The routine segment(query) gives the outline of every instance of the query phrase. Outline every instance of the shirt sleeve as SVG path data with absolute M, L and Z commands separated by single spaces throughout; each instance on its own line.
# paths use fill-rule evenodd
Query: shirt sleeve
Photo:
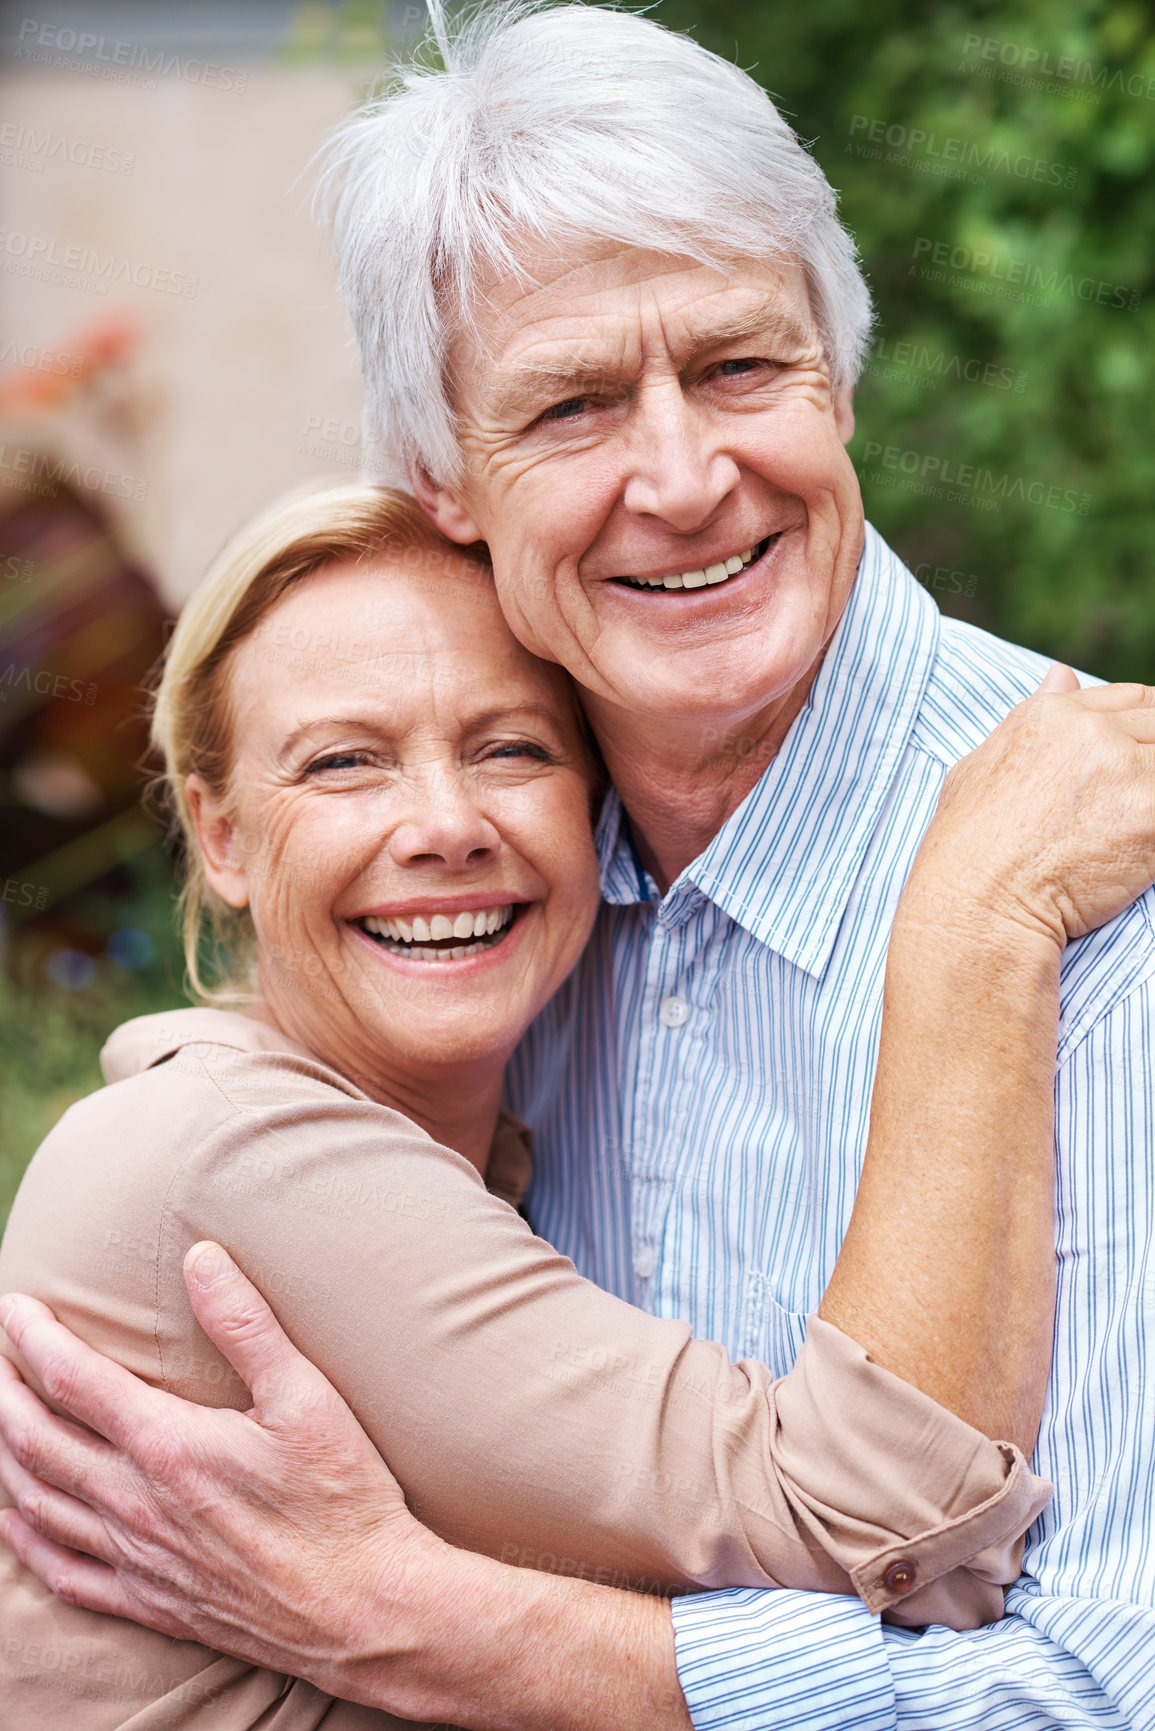
M 1155 1611 L 1109 1602 L 1051 1598 L 1019 1586 L 1008 1595 L 1007 1615 L 999 1624 L 961 1633 L 936 1626 L 917 1632 L 882 1625 L 853 1599 L 793 1593 L 750 1591 L 715 1592 L 673 1602 L 678 1674 L 696 1731 L 946 1731 L 1150 1731 L 1155 1724 Z
M 992 1442 L 877 1364 L 852 1340 L 817 1317 L 791 1375 L 777 1382 L 756 1360 L 734 1365 L 721 1346 L 693 1338 L 686 1324 L 647 1315 L 587 1282 L 484 1185 L 469 1164 L 394 1115 L 327 1089 L 311 1098 L 266 1059 L 214 1136 L 201 1141 L 167 1194 L 158 1263 L 174 1279 L 156 1331 L 170 1365 L 189 1359 L 188 1308 L 178 1272 L 189 1243 L 206 1236 L 222 1241 L 269 1298 L 292 1339 L 337 1385 L 400 1480 L 421 1520 L 449 1541 L 514 1563 L 659 1593 L 737 1584 L 857 1592 L 872 1610 L 969 1626 L 1001 1616 L 1004 1585 L 1017 1575 L 1021 1536 L 1050 1493 L 1013 1448 Z M 201 1395 L 169 1378 L 173 1392 Z

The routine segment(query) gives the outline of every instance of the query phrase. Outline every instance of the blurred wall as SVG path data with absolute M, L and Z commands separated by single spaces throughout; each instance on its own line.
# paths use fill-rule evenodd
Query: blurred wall
M 21 363 L 42 382 L 105 338 L 106 376 L 50 408 L 17 400 L 0 419 L 6 455 L 5 486 L 20 488 L 19 452 L 51 444 L 72 454 L 172 607 L 185 597 L 224 538 L 277 491 L 311 477 L 352 475 L 359 460 L 360 363 L 336 289 L 325 237 L 310 216 L 301 177 L 320 142 L 360 94 L 359 73 L 339 66 L 235 65 L 228 86 L 182 75 L 140 72 L 134 85 L 85 74 L 53 46 L 58 68 L 9 57 L 0 76 L 0 305 L 4 372 Z M 107 340 L 108 316 L 129 314 L 119 342 Z

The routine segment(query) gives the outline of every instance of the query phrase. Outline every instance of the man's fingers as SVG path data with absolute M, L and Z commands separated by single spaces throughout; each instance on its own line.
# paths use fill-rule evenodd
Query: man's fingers
M 48 1307 L 25 1295 L 8 1295 L 0 1304 L 0 1321 L 17 1352 L 52 1400 L 93 1432 L 132 1452 L 142 1433 L 154 1430 L 158 1409 L 173 1399 L 162 1391 L 154 1390 L 113 1361 L 94 1351 L 57 1321 Z M 27 1460 L 10 1426 L 18 1421 L 34 1425 L 38 1433 L 51 1434 L 77 1459 L 82 1443 L 95 1448 L 97 1439 L 55 1417 L 24 1384 L 6 1379 L 0 1383 L 0 1429 L 24 1463 L 52 1478 L 38 1463 Z
M 0 1482 L 25 1522 L 41 1536 L 109 1562 L 119 1560 L 110 1544 L 104 1522 L 86 1504 L 53 1487 L 25 1469 L 0 1438 Z
M 107 1565 L 67 1549 L 40 1535 L 14 1510 L 0 1511 L 0 1535 L 24 1565 L 59 1598 L 67 1603 L 105 1614 L 132 1619 L 133 1609 L 115 1570 Z
M 331 1387 L 319 1371 L 294 1347 L 266 1301 L 218 1243 L 204 1242 L 194 1245 L 185 1258 L 184 1273 L 190 1301 L 200 1327 L 245 1382 L 252 1393 L 255 1413 L 267 1424 L 279 1415 L 298 1416 L 304 1404 L 312 1404 Z

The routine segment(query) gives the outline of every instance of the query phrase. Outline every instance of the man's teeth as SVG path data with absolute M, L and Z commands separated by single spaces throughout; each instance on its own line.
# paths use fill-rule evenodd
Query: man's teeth
M 452 915 L 435 914 L 427 917 L 415 914 L 409 917 L 398 915 L 388 918 L 368 916 L 359 921 L 364 930 L 396 954 L 418 956 L 433 960 L 459 959 L 499 942 L 512 920 L 515 909 L 511 903 L 499 907 L 473 912 L 462 912 Z
M 630 577 L 625 580 L 636 587 L 675 589 L 691 589 L 719 584 L 746 567 L 754 560 L 759 547 L 755 547 L 704 568 L 663 577 Z

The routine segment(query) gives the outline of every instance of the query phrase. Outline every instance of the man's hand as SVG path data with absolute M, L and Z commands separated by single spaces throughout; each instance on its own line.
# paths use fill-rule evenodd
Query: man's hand
M 0 1478 L 18 1510 L 0 1513 L 0 1531 L 23 1562 L 66 1602 L 139 1622 L 168 1635 L 200 1642 L 277 1670 L 303 1674 L 336 1694 L 370 1635 L 377 1642 L 392 1632 L 364 1626 L 371 1598 L 378 1618 L 392 1568 L 400 1585 L 424 1560 L 432 1570 L 443 1546 L 409 1515 L 399 1486 L 328 1380 L 294 1349 L 261 1296 L 218 1246 L 197 1245 L 185 1260 L 186 1282 L 198 1322 L 252 1390 L 252 1410 L 204 1409 L 150 1387 L 75 1339 L 33 1298 L 10 1297 L 0 1311 L 9 1339 L 51 1398 L 81 1421 L 87 1430 L 49 1412 L 6 1360 L 0 1360 Z
M 56 1417 L 0 1358 L 0 1479 L 17 1508 L 0 1513 L 0 1534 L 34 1573 L 65 1602 L 131 1620 L 309 1681 L 329 1694 L 411 1720 L 448 1722 L 479 1731 L 691 1731 L 677 1675 L 668 1601 L 504 1565 L 445 1545 L 408 1514 L 401 1489 L 330 1382 L 292 1347 L 263 1298 L 218 1246 L 201 1244 L 185 1258 L 185 1281 L 200 1327 L 242 1377 L 254 1397 L 250 1412 L 202 1408 L 150 1387 L 81 1342 L 34 1299 L 14 1295 L 0 1303 L 0 1323 L 47 1395 L 82 1423 Z

